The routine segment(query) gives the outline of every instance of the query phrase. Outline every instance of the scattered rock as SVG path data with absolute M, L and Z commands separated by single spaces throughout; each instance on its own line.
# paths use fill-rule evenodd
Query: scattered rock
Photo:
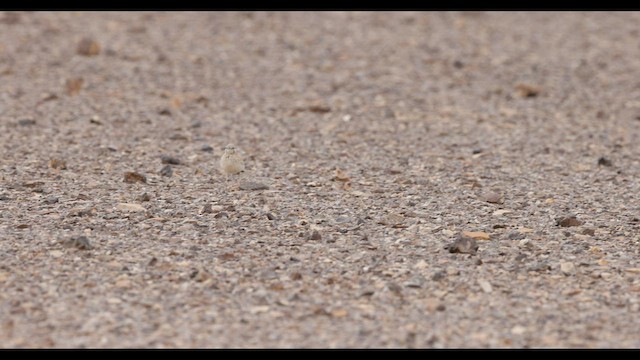
M 525 234 L 514 232 L 510 233 L 507 235 L 507 239 L 512 240 L 521 240 L 525 238 L 526 236 Z
M 475 239 L 473 238 L 462 235 L 459 235 L 457 239 L 451 244 L 447 248 L 450 253 L 457 253 L 476 254 L 479 247 Z
M 63 170 L 67 169 L 66 161 L 59 159 L 54 158 L 50 160 L 49 165 L 51 168 L 59 170 Z
M 556 219 L 556 226 L 564 227 L 568 227 L 579 226 L 583 224 L 583 222 L 577 219 L 578 218 L 574 215 L 570 215 L 570 216 L 563 217 Z
M 391 226 L 395 228 L 404 227 L 403 223 L 405 219 L 403 215 L 399 214 L 389 214 L 389 215 L 383 218 L 378 221 L 378 224 L 384 225 Z
M 321 240 L 322 238 L 322 237 L 318 230 L 314 230 L 309 237 L 309 240 Z
M 277 218 L 271 213 L 267 213 L 266 216 L 268 220 L 274 220 Z
M 131 183 L 135 183 L 137 182 L 144 183 L 148 182 L 145 176 L 136 172 L 126 172 L 124 175 L 124 182 Z
M 423 278 L 420 276 L 415 276 L 403 284 L 407 287 L 414 288 L 421 288 L 424 283 L 424 278 Z
M 165 165 L 159 172 L 160 175 L 166 177 L 170 177 L 173 175 L 173 171 L 171 165 Z
M 44 203 L 49 204 L 54 204 L 59 202 L 59 200 L 58 198 L 54 196 L 49 196 L 51 197 L 47 197 L 44 201 Z
M 344 173 L 341 169 L 336 168 L 334 177 L 333 178 L 334 181 L 347 182 L 351 179 L 346 175 L 345 171 Z
M 493 289 L 492 290 L 492 286 L 487 280 L 481 279 L 477 281 L 483 291 L 486 293 L 491 293 Z
M 141 195 L 136 199 L 139 201 L 143 202 L 147 202 L 151 200 L 151 198 L 149 194 L 147 193 L 145 193 Z
M 239 187 L 242 190 L 248 190 L 252 191 L 261 190 L 265 190 L 269 189 L 269 186 L 263 183 L 251 181 L 244 181 L 240 182 Z
M 115 283 L 115 287 L 120 288 L 130 288 L 131 286 L 131 282 L 128 277 L 129 276 L 124 275 L 117 278 Z
M 93 207 L 87 207 L 85 208 L 74 208 L 69 211 L 68 216 L 76 216 L 80 217 L 89 216 L 93 216 L 96 214 L 97 210 Z
M 563 274 L 567 276 L 571 275 L 575 273 L 575 265 L 571 262 L 562 262 L 560 265 L 560 270 Z
M 83 38 L 78 44 L 76 51 L 78 55 L 89 56 L 94 56 L 99 54 L 100 50 L 100 46 L 97 42 L 92 39 L 88 38 Z
M 338 309 L 331 311 L 331 316 L 338 318 L 346 317 L 348 315 L 348 311 L 344 309 Z
M 50 250 L 50 255 L 55 258 L 59 258 L 63 256 L 65 254 L 62 251 L 58 250 L 52 250 L 51 252 Z
M 307 108 L 308 111 L 316 113 L 326 113 L 331 111 L 331 109 L 329 106 L 320 104 L 315 104 L 317 105 L 312 105 Z
M 212 152 L 215 150 L 209 145 L 205 145 L 207 144 L 203 145 L 200 149 L 201 151 L 208 152 Z
M 529 98 L 538 96 L 541 92 L 541 88 L 537 86 L 533 85 L 520 83 L 516 85 L 516 89 L 521 97 Z
M 438 272 L 434 273 L 431 279 L 434 281 L 439 281 L 445 278 L 446 277 L 446 273 L 443 271 L 436 271 Z
M 27 224 L 19 224 L 21 225 L 17 225 L 16 228 L 19 229 L 24 229 L 29 228 L 29 225 Z
M 219 212 L 215 215 L 214 216 L 215 219 L 219 219 L 223 217 L 228 218 L 229 218 L 229 216 L 227 212 L 223 211 Z
M 208 214 L 213 213 L 212 206 L 211 204 L 205 204 L 202 209 L 201 212 L 201 214 Z
M 551 270 L 551 266 L 545 261 L 541 261 L 534 264 L 528 268 L 528 271 L 538 272 L 547 271 Z
M 81 250 L 88 250 L 93 249 L 93 247 L 90 243 L 88 237 L 84 236 L 76 236 L 69 239 L 62 241 L 62 245 L 68 248 L 73 247 L 74 247 Z
M 147 210 L 142 206 L 138 204 L 132 203 L 119 203 L 116 208 L 121 211 L 132 212 L 143 212 Z
M 290 279 L 295 281 L 296 280 L 301 280 L 302 278 L 302 274 L 298 272 L 295 272 L 290 275 Z
M 595 236 L 595 229 L 591 228 L 585 228 L 581 233 L 581 234 L 591 236 Z
M 600 157 L 598 160 L 598 165 L 601 166 L 611 167 L 613 165 L 611 160 L 608 159 L 604 157 Z
M 499 204 L 503 204 L 504 200 L 503 195 L 497 192 L 487 192 L 489 193 L 484 193 L 481 197 L 483 201 L 485 201 L 489 203 Z
M 32 119 L 22 119 L 18 121 L 18 125 L 21 126 L 31 126 L 36 125 L 36 121 Z
M 180 165 L 182 164 L 180 160 L 174 157 L 167 155 L 161 155 L 161 162 L 164 164 L 176 165 Z
M 511 334 L 516 335 L 521 335 L 527 332 L 527 329 L 524 327 L 519 325 L 515 325 L 511 330 Z
M 170 136 L 169 135 L 169 140 L 181 140 L 185 141 L 190 139 L 189 138 L 187 135 L 179 134 L 174 134 Z M 171 113 L 168 114 L 171 115 Z
M 484 232 L 472 232 L 466 231 L 462 233 L 464 236 L 479 240 L 490 240 L 490 235 Z
M 82 88 L 83 83 L 84 81 L 82 77 L 76 77 L 78 78 L 74 78 L 68 79 L 65 83 L 65 91 L 68 96 L 74 96 L 78 94 Z

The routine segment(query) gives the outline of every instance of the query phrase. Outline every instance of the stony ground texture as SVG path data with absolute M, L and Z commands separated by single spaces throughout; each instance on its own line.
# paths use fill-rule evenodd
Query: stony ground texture
M 456 12 L 144 13 L 33 12 L 0 14 L 0 347 L 219 347 L 242 348 L 267 347 L 422 347 L 640 347 L 640 13 L 496 13 Z M 223 147 L 235 143 L 247 165 L 244 174 L 224 176 L 218 166 Z

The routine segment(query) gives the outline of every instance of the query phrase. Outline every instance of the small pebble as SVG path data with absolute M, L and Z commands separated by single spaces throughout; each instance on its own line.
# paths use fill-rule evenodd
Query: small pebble
M 481 198 L 485 201 L 489 203 L 500 204 L 504 203 L 503 195 L 497 192 L 489 192 L 484 194 L 483 194 Z
M 560 265 L 560 270 L 563 274 L 567 276 L 571 275 L 575 273 L 575 265 L 571 262 L 562 262 Z
M 167 155 L 161 155 L 161 162 L 164 164 L 176 165 L 180 165 L 182 164 L 180 160 L 174 157 Z
M 119 203 L 116 208 L 121 211 L 132 212 L 143 212 L 147 210 L 139 204 L 129 203 Z
M 321 240 L 322 238 L 321 234 L 317 231 L 319 230 L 314 230 L 310 236 L 309 237 L 310 240 Z
M 67 169 L 66 161 L 59 159 L 54 158 L 50 160 L 49 165 L 51 168 L 61 170 Z
M 486 280 L 478 280 L 478 283 L 483 291 L 486 293 L 491 293 L 493 289 L 492 290 L 492 285 Z
M 147 193 L 145 193 L 141 195 L 137 198 L 138 201 L 145 202 L 150 201 L 151 199 L 150 195 Z
M 202 209 L 200 213 L 207 214 L 213 213 L 212 206 L 211 204 L 205 204 Z
M 598 165 L 601 166 L 611 167 L 613 165 L 611 160 L 608 159 L 604 157 L 600 157 L 598 160 Z
M 173 171 L 171 165 L 165 165 L 160 171 L 159 173 L 161 176 L 170 177 L 173 175 Z
M 58 198 L 54 196 L 49 196 L 51 197 L 48 197 L 43 201 L 47 204 L 54 204 L 59 202 L 59 200 Z
M 124 175 L 124 182 L 131 183 L 135 183 L 137 182 L 144 183 L 148 182 L 145 176 L 136 172 L 126 172 Z
M 97 42 L 92 39 L 88 38 L 83 38 L 78 44 L 76 51 L 78 55 L 89 56 L 94 56 L 99 54 L 100 50 L 100 46 Z
M 78 77 L 76 78 L 72 78 L 67 80 L 65 84 L 65 91 L 68 96 L 74 96 L 78 94 L 82 88 L 82 86 L 84 81 L 82 77 Z
M 208 152 L 212 152 L 215 150 L 209 145 L 203 145 L 200 149 L 201 151 Z
M 265 190 L 269 189 L 269 186 L 265 184 L 257 182 L 249 181 L 244 181 L 239 184 L 239 188 L 242 190 L 248 190 L 252 191 L 261 190 Z
M 577 219 L 578 218 L 574 215 L 569 215 L 571 216 L 568 216 L 556 219 L 556 225 L 562 227 L 568 227 L 579 226 L 583 224 L 583 222 Z
M 476 254 L 479 247 L 475 239 L 468 237 L 460 235 L 453 243 L 448 246 L 449 253 L 457 253 Z
M 542 90 L 537 86 L 532 85 L 528 84 L 518 84 L 517 86 L 516 84 L 516 89 L 521 97 L 529 98 L 538 96 Z
M 36 125 L 36 121 L 32 119 L 22 119 L 18 121 L 18 125 L 23 126 L 31 126 Z
M 439 281 L 445 278 L 446 277 L 446 273 L 443 271 L 438 271 L 433 275 L 431 279 L 434 281 Z
M 222 212 L 218 212 L 215 216 L 214 214 L 214 218 L 219 219 L 223 217 L 228 218 L 229 218 L 229 216 L 227 212 L 221 211 Z
M 62 242 L 63 246 L 68 247 L 73 247 L 77 248 L 81 250 L 89 250 L 93 248 L 87 236 L 76 236 L 69 239 L 67 239 Z
M 490 240 L 490 235 L 484 232 L 474 232 L 466 231 L 462 233 L 464 236 L 479 240 Z

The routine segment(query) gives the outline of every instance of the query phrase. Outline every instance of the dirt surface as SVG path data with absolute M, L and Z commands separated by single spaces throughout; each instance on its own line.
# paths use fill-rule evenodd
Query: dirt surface
M 421 347 L 640 347 L 640 58 L 638 13 L 332 13 L 115 13 L 37 12 L 0 14 L 0 347 L 244 347 Z M 226 144 L 234 144 L 245 160 L 246 172 L 227 176 L 220 171 L 220 157 Z

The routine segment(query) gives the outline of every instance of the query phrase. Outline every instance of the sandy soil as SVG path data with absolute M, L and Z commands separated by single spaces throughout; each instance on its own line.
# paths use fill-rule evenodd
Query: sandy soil
M 421 347 L 640 347 L 640 58 L 638 13 L 332 13 L 139 13 L 34 12 L 0 14 L 0 347 L 215 347 L 245 348 L 264 347 Z M 247 164 L 244 174 L 224 176 L 218 166 L 223 147 L 235 143 Z

